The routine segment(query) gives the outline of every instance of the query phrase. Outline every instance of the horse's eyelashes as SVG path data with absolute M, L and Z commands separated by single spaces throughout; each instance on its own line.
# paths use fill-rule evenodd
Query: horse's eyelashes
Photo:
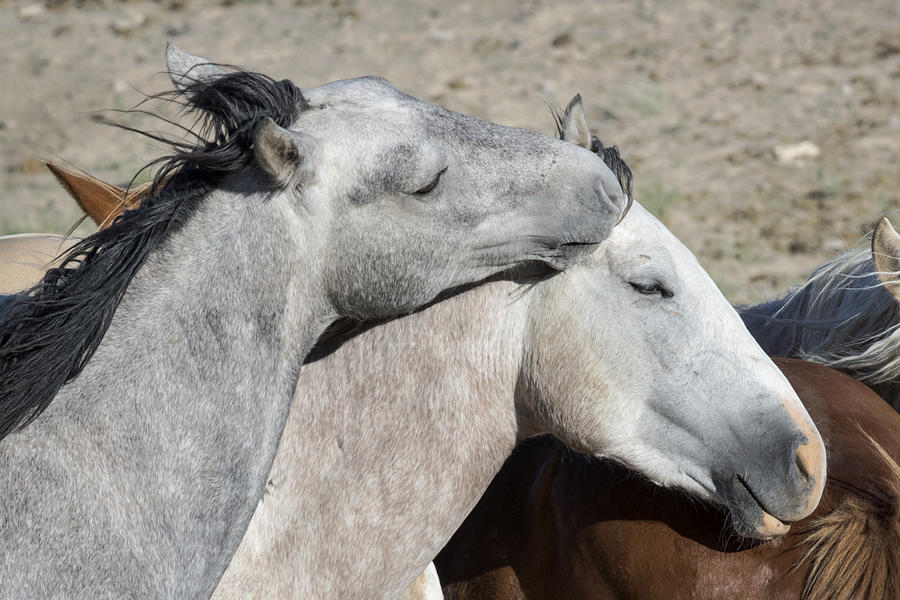
M 428 184 L 413 193 L 416 195 L 424 195 L 429 193 L 435 189 L 439 183 L 442 176 L 447 170 L 447 166 L 446 168 L 441 169 Z
M 673 292 L 667 288 L 659 281 L 642 282 L 633 281 L 629 283 L 634 290 L 644 295 L 658 295 L 664 298 L 670 298 L 674 296 Z

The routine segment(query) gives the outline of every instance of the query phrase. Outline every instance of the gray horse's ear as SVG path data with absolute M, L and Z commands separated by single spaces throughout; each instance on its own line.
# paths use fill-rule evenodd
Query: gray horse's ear
M 176 88 L 183 91 L 189 84 L 218 78 L 227 73 L 223 68 L 202 57 L 189 54 L 183 51 L 173 43 L 168 42 L 166 48 L 166 64 L 171 79 Z
M 590 150 L 592 137 L 582 104 L 582 100 L 580 94 L 576 94 L 566 108 L 560 124 L 560 131 L 562 139 L 569 141 Z
M 876 272 L 882 283 L 895 299 L 900 303 L 900 236 L 892 226 L 888 219 L 883 217 L 880 221 L 873 234 L 871 251 Z
M 257 163 L 270 178 L 276 186 L 283 187 L 289 184 L 295 177 L 298 170 L 304 163 L 304 154 L 307 149 L 306 137 L 303 133 L 293 132 L 279 126 L 270 117 L 264 117 L 256 127 L 253 134 L 253 152 Z

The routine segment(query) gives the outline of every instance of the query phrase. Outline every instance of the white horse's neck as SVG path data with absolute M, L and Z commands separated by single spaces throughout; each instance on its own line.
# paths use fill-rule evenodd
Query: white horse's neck
M 46 487 L 46 493 L 31 494 L 34 499 L 69 497 L 96 507 L 88 521 L 56 523 L 53 513 L 23 539 L 37 544 L 60 531 L 69 531 L 67 538 L 85 546 L 105 549 L 110 553 L 87 563 L 98 567 L 86 577 L 126 577 L 131 571 L 126 563 L 147 551 L 160 554 L 143 565 L 154 565 L 147 597 L 179 597 L 189 592 L 176 587 L 186 582 L 217 581 L 238 545 L 262 492 L 288 413 L 302 360 L 332 317 L 318 284 L 314 248 L 303 248 L 304 238 L 279 223 L 289 217 L 275 205 L 257 206 L 252 220 L 240 204 L 260 200 L 216 191 L 189 221 L 152 254 L 133 280 L 99 348 L 81 374 L 62 389 L 45 413 L 0 448 L 0 461 L 15 485 Z M 35 456 L 49 464 L 92 463 L 89 480 L 21 482 L 40 470 L 30 459 Z M 41 552 L 58 553 L 60 562 L 77 549 L 52 545 Z M 93 539 L 97 536 L 117 538 L 115 544 Z M 259 211 L 270 211 L 272 219 L 261 219 Z M 125 581 L 114 589 L 130 589 Z
M 372 329 L 349 340 L 329 357 L 305 366 L 265 496 L 238 551 L 214 597 L 352 597 L 353 590 L 369 590 L 393 599 L 421 572 L 465 518 L 516 443 L 518 423 L 514 399 L 521 356 L 528 298 L 517 298 L 520 287 L 505 281 L 486 285 L 417 313 Z

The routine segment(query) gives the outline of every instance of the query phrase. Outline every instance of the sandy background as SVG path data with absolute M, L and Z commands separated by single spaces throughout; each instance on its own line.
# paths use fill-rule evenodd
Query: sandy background
M 78 210 L 34 157 L 59 158 L 113 182 L 123 183 L 161 150 L 132 134 L 96 124 L 90 119 L 93 110 L 131 107 L 147 93 L 169 88 L 161 57 L 166 40 L 216 61 L 232 63 L 311 87 L 338 78 L 377 73 L 415 96 L 500 123 L 554 132 L 547 104 L 562 105 L 581 91 L 591 125 L 606 143 L 617 143 L 636 174 L 637 199 L 663 219 L 694 252 L 733 302 L 760 300 L 799 280 L 834 253 L 858 242 L 882 214 L 900 208 L 900 4 L 896 0 L 852 1 L 577 1 L 559 3 L 525 0 L 439 2 L 430 0 L 328 0 L 107 2 L 97 1 L 0 2 L 0 234 L 33 231 L 63 232 L 78 218 Z

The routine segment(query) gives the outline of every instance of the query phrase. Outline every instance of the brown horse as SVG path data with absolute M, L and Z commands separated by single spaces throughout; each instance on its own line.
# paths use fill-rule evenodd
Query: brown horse
M 528 599 L 612 599 L 668 600 L 684 598 L 722 599 L 895 600 L 900 593 L 900 416 L 863 384 L 830 368 L 792 359 L 775 359 L 807 407 L 829 448 L 827 489 L 817 510 L 808 518 L 795 524 L 786 537 L 759 544 L 729 537 L 724 514 L 670 490 L 662 489 L 615 464 L 574 453 L 549 436 L 529 440 L 515 451 L 460 529 L 435 561 L 447 600 Z
M 54 234 L 28 233 L 0 237 L 0 295 L 10 294 L 29 288 L 40 280 L 48 268 L 58 265 L 57 258 L 66 252 L 79 240 Z M 84 211 L 101 229 L 109 225 L 123 210 L 137 206 L 148 190 L 149 183 L 133 188 L 128 192 L 86 174 L 65 168 L 52 162 L 45 162 L 46 166 Z
M 150 182 L 125 190 L 96 178 L 86 173 L 68 169 L 47 160 L 45 164 L 80 207 L 101 229 L 107 226 L 124 210 L 137 207 L 143 199 L 151 186 Z

